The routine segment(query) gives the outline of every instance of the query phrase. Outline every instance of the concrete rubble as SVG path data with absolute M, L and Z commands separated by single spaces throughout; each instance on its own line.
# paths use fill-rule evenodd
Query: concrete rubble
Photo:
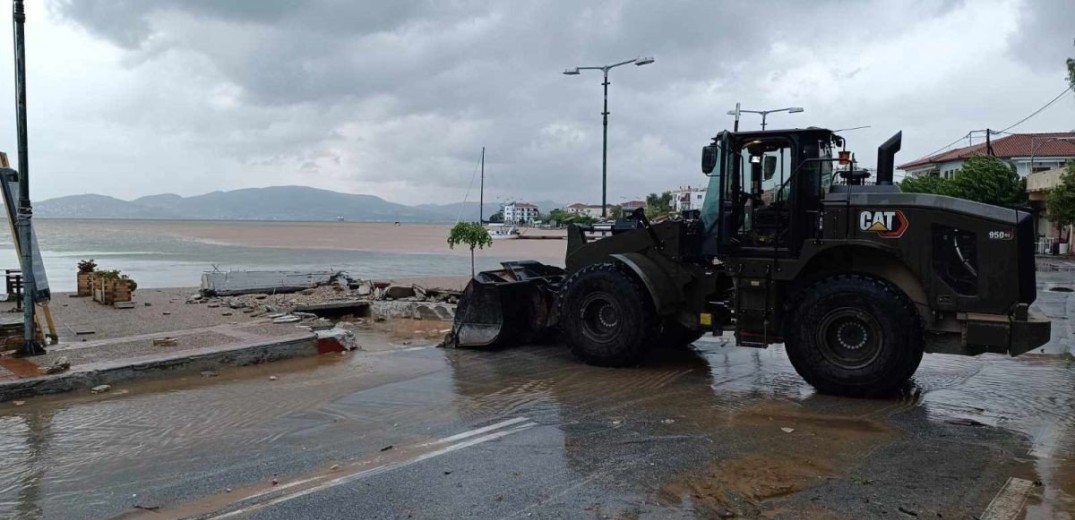
M 328 330 L 335 321 L 368 318 L 379 320 L 397 318 L 452 320 L 461 291 L 438 288 L 428 288 L 417 285 L 397 285 L 390 282 L 354 279 L 344 272 L 318 271 L 312 272 L 242 271 L 215 271 L 204 274 L 202 289 L 187 299 L 187 304 L 204 304 L 211 308 L 220 308 L 224 312 L 236 310 L 251 317 L 266 317 L 277 323 L 296 323 L 318 330 Z

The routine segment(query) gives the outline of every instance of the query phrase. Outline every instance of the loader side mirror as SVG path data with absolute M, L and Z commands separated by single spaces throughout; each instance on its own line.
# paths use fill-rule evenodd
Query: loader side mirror
M 763 180 L 767 181 L 772 179 L 776 171 L 778 158 L 775 156 L 765 156 L 763 164 Z
M 719 147 L 715 145 L 704 146 L 702 151 L 701 166 L 702 172 L 707 175 L 713 172 L 718 162 L 719 156 Z

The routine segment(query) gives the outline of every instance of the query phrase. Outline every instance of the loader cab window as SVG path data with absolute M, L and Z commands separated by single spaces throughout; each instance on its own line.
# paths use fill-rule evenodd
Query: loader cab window
M 706 149 L 702 155 L 713 154 L 709 158 L 703 157 L 703 172 L 706 167 L 705 162 L 713 162 L 712 170 L 706 174 L 708 178 L 707 186 L 701 208 L 701 217 L 706 234 L 713 234 L 719 218 L 722 183 L 725 158 L 721 144 L 717 143 Z
M 822 196 L 829 192 L 834 182 L 834 177 L 835 173 L 832 159 L 837 156 L 834 150 L 832 141 L 826 140 L 821 142 L 819 152 L 819 158 L 821 159 L 818 164 L 820 169 L 821 192 Z
M 780 246 L 785 243 L 788 229 L 789 205 L 791 185 L 789 181 L 794 170 L 794 149 L 791 142 L 782 138 L 756 140 L 743 144 L 737 151 L 737 156 L 734 160 L 736 181 L 727 183 L 725 197 L 736 202 L 737 214 L 731 227 L 732 237 L 739 245 L 747 247 L 763 247 Z

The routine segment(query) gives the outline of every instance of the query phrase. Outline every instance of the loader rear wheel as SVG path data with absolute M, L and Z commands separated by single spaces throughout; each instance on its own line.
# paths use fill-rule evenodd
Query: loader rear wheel
M 901 291 L 883 280 L 863 275 L 836 275 L 821 280 L 801 291 L 791 306 L 785 337 L 788 356 L 796 371 L 809 383 L 823 393 L 856 396 L 873 396 L 887 394 L 895 390 L 914 374 L 922 358 L 924 339 L 920 320 L 912 303 Z
M 655 333 L 655 315 L 648 295 L 634 277 L 616 263 L 602 263 L 589 266 L 578 271 L 567 280 L 560 299 L 560 326 L 562 336 L 574 355 L 588 364 L 611 367 L 632 366 L 638 364 L 645 355 Z

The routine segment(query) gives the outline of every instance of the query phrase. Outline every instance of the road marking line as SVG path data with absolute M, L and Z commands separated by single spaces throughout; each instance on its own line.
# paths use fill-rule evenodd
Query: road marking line
M 419 446 L 426 446 L 449 443 L 491 431 L 529 420 L 527 417 L 519 417 L 492 424 L 485 427 L 475 429 L 438 440 L 422 444 Z
M 1010 477 L 1006 483 L 997 494 L 980 517 L 980 520 L 1014 520 L 1022 511 L 1028 495 L 1033 485 L 1031 481 L 1014 477 Z
M 526 422 L 518 426 L 447 446 L 443 448 L 426 453 L 409 460 L 387 464 L 336 478 L 315 486 L 271 499 L 264 502 L 254 504 L 226 513 L 215 515 L 211 514 L 203 518 L 212 519 L 225 519 L 249 513 L 334 487 L 364 478 L 411 465 L 433 458 L 466 448 L 494 440 L 537 426 L 536 422 Z

